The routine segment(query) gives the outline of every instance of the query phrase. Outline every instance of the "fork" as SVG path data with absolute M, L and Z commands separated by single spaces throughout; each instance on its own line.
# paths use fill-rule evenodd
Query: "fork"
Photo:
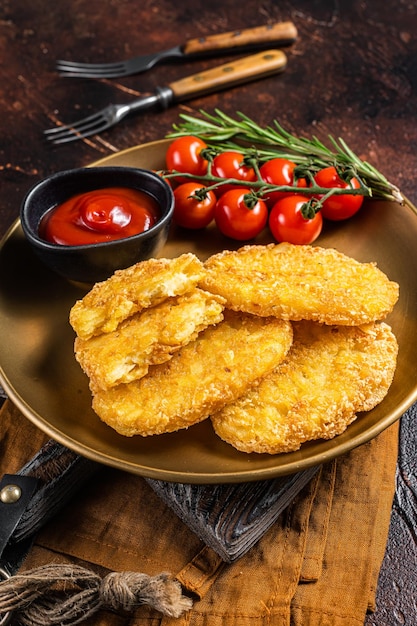
M 182 45 L 152 54 L 147 54 L 123 61 L 112 63 L 81 63 L 63 60 L 57 61 L 56 68 L 62 76 L 92 78 L 111 78 L 127 76 L 148 70 L 161 61 L 174 58 L 186 60 L 200 56 L 218 56 L 226 52 L 231 53 L 257 49 L 268 48 L 278 45 L 287 45 L 294 42 L 297 36 L 296 26 L 291 22 L 279 22 L 274 24 L 198 38 L 189 40 Z
M 214 91 L 271 75 L 284 70 L 287 63 L 287 56 L 280 50 L 269 50 L 239 59 L 206 71 L 198 73 L 157 88 L 154 94 L 136 99 L 127 104 L 111 104 L 100 111 L 72 124 L 59 126 L 43 131 L 46 139 L 56 144 L 65 143 L 97 134 L 115 125 L 131 113 L 157 107 L 165 109 L 174 103 L 209 93 Z

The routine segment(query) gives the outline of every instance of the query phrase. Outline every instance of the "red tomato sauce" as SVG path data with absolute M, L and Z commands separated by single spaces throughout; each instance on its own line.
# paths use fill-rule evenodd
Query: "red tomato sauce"
M 129 237 L 145 231 L 152 227 L 158 219 L 160 213 L 158 204 L 154 198 L 141 191 L 127 188 L 110 187 L 75 195 L 63 203 L 49 210 L 40 223 L 39 233 L 42 238 L 52 243 L 63 245 L 81 245 L 104 242 Z

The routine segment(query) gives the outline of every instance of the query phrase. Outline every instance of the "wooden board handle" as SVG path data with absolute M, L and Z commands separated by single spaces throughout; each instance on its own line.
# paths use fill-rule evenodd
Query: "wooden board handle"
M 287 62 L 286 54 L 279 50 L 269 50 L 242 58 L 203 72 L 198 73 L 171 83 L 169 85 L 177 101 L 219 90 L 239 84 L 262 78 L 266 76 L 274 74 L 285 69 Z
M 288 21 L 246 29 L 234 31 L 188 40 L 183 47 L 184 54 L 198 54 L 220 50 L 228 50 L 262 45 L 270 47 L 277 45 L 283 45 L 293 43 L 297 37 L 297 30 L 295 26 L 292 22 Z

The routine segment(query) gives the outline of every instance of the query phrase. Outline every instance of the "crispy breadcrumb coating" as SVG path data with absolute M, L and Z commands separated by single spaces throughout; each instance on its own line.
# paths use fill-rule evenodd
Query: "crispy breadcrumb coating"
M 103 334 L 87 339 L 75 338 L 75 355 L 85 373 L 89 376 L 91 389 L 106 389 L 122 383 L 127 383 L 140 378 L 147 374 L 149 366 L 162 363 L 170 359 L 176 351 L 191 341 L 196 339 L 199 333 L 210 325 L 218 324 L 223 318 L 223 307 L 224 299 L 197 288 L 184 295 L 166 299 L 161 304 L 145 309 L 122 322 L 115 331 Z
M 183 294 L 195 287 L 204 274 L 203 266 L 200 260 L 194 255 L 189 252 L 174 259 L 152 259 L 138 263 L 126 269 L 116 271 L 110 278 L 105 281 L 95 284 L 91 290 L 80 300 L 75 303 L 70 312 L 70 322 L 77 335 L 85 339 L 101 333 L 114 331 L 122 321 L 145 308 L 159 304 L 167 298 Z
M 361 263 L 333 249 L 288 244 L 248 245 L 236 251 L 225 251 L 210 257 L 205 263 L 206 273 L 200 283 L 201 287 L 226 299 L 228 308 L 263 316 L 274 316 L 293 321 L 305 319 L 332 325 L 358 325 L 382 319 L 391 311 L 398 298 L 399 286 L 378 269 L 374 263 Z
M 357 416 L 357 412 L 370 410 L 382 401 L 391 385 L 396 365 L 398 346 L 390 327 L 385 323 L 373 323 L 358 327 L 320 325 L 312 322 L 299 322 L 294 324 L 294 342 L 285 360 L 254 389 L 216 413 L 211 418 L 216 434 L 241 451 L 273 454 L 298 450 L 304 442 L 317 439 L 330 439 L 343 432 Z
M 162 434 L 185 428 L 211 417 L 215 433 L 240 451 L 273 454 L 297 450 L 309 440 L 333 438 L 344 431 L 360 411 L 368 411 L 381 402 L 391 385 L 396 365 L 398 346 L 390 327 L 381 321 L 394 308 L 400 288 L 372 263 L 361 263 L 333 249 L 288 244 L 246 245 L 237 251 L 224 251 L 209 258 L 204 264 L 194 254 L 184 254 L 175 259 L 151 259 L 117 272 L 106 281 L 97 284 L 70 311 L 70 321 L 78 336 L 75 341 L 75 355 L 89 379 L 95 413 L 107 424 L 124 436 Z
M 291 323 L 273 318 L 262 318 L 226 310 L 224 321 L 200 333 L 197 339 L 187 344 L 166 363 L 151 367 L 147 375 L 139 380 L 104 391 L 100 390 L 95 393 L 93 400 L 93 408 L 100 418 L 119 433 L 129 436 L 138 434 L 144 436 L 175 431 L 195 424 L 205 419 L 212 413 L 234 401 L 259 379 L 274 369 L 286 355 L 292 342 L 292 328 Z

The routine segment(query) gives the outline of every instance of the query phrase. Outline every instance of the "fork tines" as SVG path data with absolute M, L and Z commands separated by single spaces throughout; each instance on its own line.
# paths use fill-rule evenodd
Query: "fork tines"
M 97 63 L 80 63 L 62 60 L 58 60 L 56 66 L 57 70 L 61 76 L 92 78 L 111 78 L 123 76 L 126 71 L 126 66 L 124 62 L 110 63 L 103 64 Z
M 96 134 L 104 130 L 109 126 L 109 122 L 104 118 L 102 111 L 91 115 L 71 125 L 64 125 L 45 130 L 44 133 L 45 138 L 52 143 L 59 144 L 77 140 Z

